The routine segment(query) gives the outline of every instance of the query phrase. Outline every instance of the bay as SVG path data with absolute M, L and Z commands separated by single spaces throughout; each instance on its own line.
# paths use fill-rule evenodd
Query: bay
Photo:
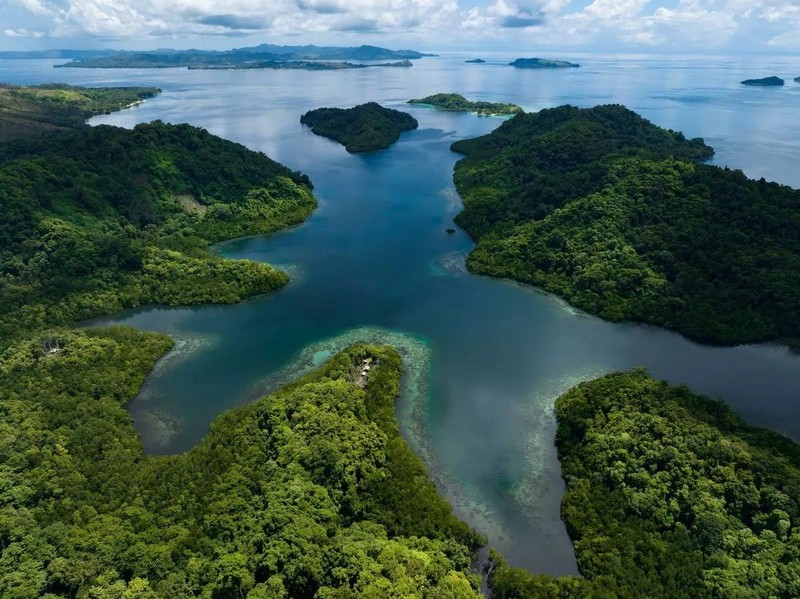
M 406 100 L 438 92 L 459 92 L 471 99 L 517 103 L 530 111 L 568 103 L 583 107 L 621 102 L 659 125 L 703 137 L 717 152 L 713 162 L 800 188 L 797 158 L 800 153 L 800 86 L 791 82 L 800 61 L 791 57 L 747 57 L 558 56 L 584 64 L 581 69 L 543 71 L 514 69 L 505 65 L 517 55 L 472 52 L 419 60 L 412 69 L 372 69 L 328 72 L 51 69 L 55 61 L 0 61 L 0 79 L 17 83 L 56 81 L 88 85 L 158 85 L 165 93 L 140 106 L 91 121 L 130 127 L 145 121 L 189 122 L 266 154 L 311 176 L 321 206 L 307 223 L 289 232 L 228 242 L 216 248 L 224 256 L 266 261 L 289 270 L 293 282 L 280 293 L 234 306 L 130 311 L 95 324 L 122 323 L 174 335 L 177 349 L 158 365 L 130 409 L 147 450 L 158 453 L 184 452 L 201 438 L 213 418 L 224 410 L 250 400 L 319 363 L 338 348 L 357 340 L 387 341 L 401 347 L 409 367 L 399 411 L 404 432 L 459 515 L 485 533 L 513 564 L 552 574 L 576 573 L 573 552 L 558 513 L 563 488 L 554 443 L 553 399 L 576 383 L 615 370 L 644 366 L 655 376 L 725 400 L 750 421 L 800 440 L 800 356 L 777 344 L 723 348 L 699 345 L 673 333 L 644 325 L 607 323 L 576 311 L 554 296 L 512 283 L 468 275 L 463 260 L 473 244 L 463 232 L 445 234 L 461 204 L 450 179 L 457 156 L 448 150 L 452 141 L 491 132 L 502 120 L 405 105 Z M 421 125 L 385 152 L 356 156 L 299 125 L 300 114 L 321 106 L 349 106 L 370 100 L 413 113 Z M 744 78 L 778 74 L 790 81 L 784 88 L 747 88 L 738 83 Z M 477 55 L 489 61 L 482 65 L 463 63 Z

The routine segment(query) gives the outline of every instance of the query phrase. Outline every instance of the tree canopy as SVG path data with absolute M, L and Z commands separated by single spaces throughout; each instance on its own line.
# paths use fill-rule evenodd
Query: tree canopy
M 206 251 L 209 243 L 252 234 L 265 233 L 302 222 L 316 206 L 307 177 L 286 168 L 263 155 L 192 126 L 154 122 L 129 130 L 106 126 L 82 128 L 74 132 L 16 141 L 0 146 L 0 335 L 5 340 L 20 332 L 110 314 L 126 307 L 148 304 L 196 304 L 214 302 L 229 303 L 285 285 L 286 275 L 260 263 L 217 259 Z
M 655 126 L 621 106 L 602 106 L 587 110 L 565 107 L 515 117 L 487 136 L 454 144 L 452 149 L 467 154 L 456 166 L 454 178 L 466 206 L 456 220 L 479 242 L 467 261 L 471 271 L 539 285 L 608 320 L 636 320 L 662 325 L 698 339 L 715 342 L 736 343 L 800 337 L 800 193 L 785 186 L 747 179 L 741 172 L 698 163 L 713 151 L 702 142 Z
M 477 598 L 478 581 L 469 572 L 471 550 L 483 540 L 455 518 L 426 476 L 425 469 L 400 436 L 394 413 L 401 371 L 400 357 L 390 348 L 360 345 L 342 352 L 317 371 L 263 399 L 219 416 L 205 439 L 187 454 L 167 457 L 145 456 L 124 405 L 133 397 L 154 360 L 171 346 L 169 338 L 122 327 L 77 332 L 57 329 L 7 349 L 0 359 L 0 432 L 0 595 L 9 599 L 37 597 L 147 598 L 214 597 L 388 597 Z M 366 386 L 357 384 L 364 358 L 373 363 Z
M 418 122 L 409 114 L 392 109 L 385 108 L 374 102 L 370 102 L 349 109 L 333 108 L 320 108 L 305 113 L 301 118 L 301 123 L 309 126 L 315 134 L 330 138 L 344 145 L 346 150 L 351 153 L 371 152 L 388 148 L 398 140 L 401 132 L 418 128 Z
M 499 562 L 492 577 L 495 597 L 593 597 L 624 598 L 653 597 L 686 598 L 771 597 L 787 599 L 800 596 L 800 446 L 773 432 L 747 425 L 722 402 L 694 394 L 686 388 L 655 381 L 643 371 L 617 373 L 580 385 L 556 400 L 557 432 L 556 443 L 567 488 L 560 511 L 573 541 L 582 579 L 534 576 Z

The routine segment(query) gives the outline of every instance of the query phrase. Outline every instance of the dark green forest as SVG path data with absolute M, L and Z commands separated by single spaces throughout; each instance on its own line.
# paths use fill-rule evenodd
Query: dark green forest
M 522 108 L 514 104 L 500 103 L 481 101 L 470 101 L 460 94 L 450 93 L 439 93 L 422 98 L 409 100 L 408 104 L 416 104 L 429 105 L 441 110 L 459 112 L 473 112 L 480 115 L 513 115 L 522 112 Z
M 747 425 L 722 402 L 694 394 L 684 386 L 673 386 L 654 380 L 640 370 L 610 375 L 575 387 L 556 401 L 557 430 L 556 443 L 567 488 L 561 512 L 574 545 L 582 579 L 553 579 L 506 566 L 500 559 L 492 574 L 494 593 L 497 598 L 530 597 L 687 598 L 794 598 L 800 595 L 800 446 L 775 433 Z
M 155 96 L 161 91 L 157 88 L 145 87 L 93 88 L 78 87 L 61 84 L 47 84 L 36 86 L 19 86 L 0 83 L 0 142 L 38 135 L 46 132 L 72 129 L 82 127 L 85 121 L 92 116 L 119 110 L 132 104 Z
M 145 456 L 124 404 L 135 395 L 153 362 L 172 345 L 168 337 L 122 327 L 81 331 L 54 330 L 9 348 L 0 356 L 0 440 L 0 595 L 6 599 L 73 597 L 140 599 L 194 597 L 233 598 L 389 597 L 476 598 L 478 582 L 469 572 L 471 550 L 484 541 L 455 518 L 426 475 L 424 467 L 400 436 L 394 414 L 401 371 L 400 357 L 389 347 L 356 346 L 338 355 L 319 370 L 265 398 L 219 416 L 205 439 L 187 454 L 167 457 Z M 363 390 L 357 383 L 363 360 L 369 357 L 376 363 Z
M 371 152 L 388 148 L 398 140 L 401 132 L 418 128 L 418 122 L 409 114 L 392 109 L 385 108 L 374 102 L 370 102 L 349 109 L 333 108 L 322 108 L 309 111 L 302 116 L 300 122 L 310 127 L 313 133 L 332 139 L 344 145 L 346 150 L 351 153 Z
M 734 343 L 779 339 L 796 342 L 800 335 L 800 193 L 782 185 L 748 179 L 741 172 L 698 163 L 713 153 L 700 139 L 688 140 L 681 134 L 659 128 L 621 106 L 602 106 L 587 110 L 565 107 L 515 117 L 487 136 L 454 144 L 453 149 L 467 155 L 456 166 L 454 178 L 466 206 L 456 220 L 479 242 L 467 261 L 471 271 L 535 284 L 560 295 L 579 307 L 612 321 L 635 320 L 662 325 L 703 341 Z
M 308 179 L 283 167 L 266 156 L 192 126 L 154 122 L 128 130 L 106 126 L 81 128 L 75 132 L 17 141 L 0 146 L 0 338 L 6 340 L 18 333 L 113 313 L 125 307 L 154 304 L 230 303 L 283 286 L 287 276 L 262 263 L 225 260 L 212 256 L 207 249 L 209 243 L 252 234 L 266 233 L 302 222 L 316 206 Z

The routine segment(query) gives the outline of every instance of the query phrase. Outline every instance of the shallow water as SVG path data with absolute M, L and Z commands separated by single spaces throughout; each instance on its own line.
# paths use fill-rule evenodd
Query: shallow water
M 437 484 L 463 518 L 480 529 L 514 564 L 553 574 L 575 573 L 574 556 L 558 512 L 563 486 L 553 443 L 552 400 L 574 384 L 613 370 L 644 366 L 654 375 L 725 399 L 749 420 L 800 440 L 800 356 L 778 346 L 707 347 L 654 327 L 608 323 L 580 313 L 553 296 L 520 285 L 466 274 L 463 259 L 473 245 L 463 232 L 444 233 L 461 206 L 450 179 L 456 156 L 448 150 L 452 141 L 489 132 L 502 121 L 405 105 L 406 99 L 451 90 L 476 99 L 517 102 L 529 111 L 570 102 L 581 107 L 612 102 L 625 104 L 658 124 L 704 138 L 718 150 L 714 161 L 799 188 L 800 86 L 790 80 L 800 72 L 800 60 L 776 58 L 739 59 L 566 56 L 584 64 L 584 68 L 560 71 L 522 71 L 501 65 L 515 56 L 484 54 L 488 65 L 463 64 L 472 54 L 420 60 L 412 69 L 375 69 L 333 72 L 50 69 L 54 61 L 0 61 L 0 79 L 16 82 L 65 81 L 78 84 L 137 84 L 162 86 L 165 94 L 138 107 L 92 121 L 127 126 L 155 119 L 196 124 L 260 151 L 312 177 L 321 207 L 304 226 L 280 234 L 234 241 L 217 248 L 226 256 L 268 261 L 288 269 L 294 281 L 282 292 L 235 306 L 132 311 L 108 320 L 171 333 L 179 339 L 178 349 L 156 369 L 130 408 L 147 449 L 171 453 L 192 447 L 219 412 L 257 396 L 321 362 L 339 348 L 360 339 L 389 342 L 401 347 L 411 368 L 399 412 L 406 436 L 425 460 Z M 303 111 L 325 105 L 347 106 L 370 100 L 412 112 L 421 125 L 384 153 L 350 156 L 338 144 L 315 136 L 298 123 Z M 787 78 L 785 88 L 746 88 L 737 83 L 744 78 L 774 74 Z

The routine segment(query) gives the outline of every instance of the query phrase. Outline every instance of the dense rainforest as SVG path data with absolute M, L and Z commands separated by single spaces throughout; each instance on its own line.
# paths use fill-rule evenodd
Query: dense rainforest
M 471 551 L 484 541 L 455 518 L 426 475 L 424 467 L 399 434 L 394 412 L 401 371 L 401 359 L 391 347 L 355 346 L 331 359 L 324 367 L 266 398 L 219 416 L 205 439 L 187 454 L 167 457 L 145 456 L 124 406 L 134 395 L 154 360 L 171 346 L 168 337 L 117 327 L 84 331 L 54 331 L 11 347 L 0 358 L 0 441 L 0 595 L 6 599 L 74 597 L 139 599 L 195 597 L 232 598 L 390 597 L 477 598 L 479 582 L 469 571 Z M 365 358 L 374 364 L 365 385 L 359 379 Z
M 46 132 L 73 129 L 82 127 L 87 119 L 94 115 L 108 113 L 155 96 L 161 91 L 157 88 L 141 87 L 93 88 L 78 87 L 61 84 L 47 84 L 36 86 L 19 86 L 0 83 L 0 142 L 38 135 Z
M 146 124 L 131 131 L 110 127 L 88 128 L 78 119 L 69 131 L 0 144 L 0 592 L 1 598 L 144 599 L 195 597 L 226 599 L 384 597 L 479 598 L 480 579 L 469 571 L 474 550 L 486 540 L 455 517 L 400 434 L 395 416 L 402 364 L 393 348 L 360 345 L 348 348 L 314 372 L 251 404 L 221 414 L 196 448 L 179 456 L 145 456 L 126 408 L 154 364 L 173 344 L 167 336 L 124 328 L 68 330 L 73 321 L 144 303 L 184 304 L 234 301 L 284 285 L 286 276 L 263 264 L 218 259 L 206 249 L 215 241 L 289 226 L 303 220 L 315 206 L 309 180 L 262 155 L 188 125 Z M 494 598 L 797 597 L 800 593 L 800 447 L 778 435 L 746 425 L 722 404 L 635 372 L 614 374 L 576 387 L 556 401 L 557 445 L 567 487 L 561 513 L 573 540 L 582 577 L 534 576 L 494 555 L 490 578 Z M 468 155 L 455 174 L 460 190 L 471 189 L 461 221 L 479 241 L 471 266 L 489 244 L 515 240 L 520 252 L 507 254 L 509 269 L 552 249 L 549 259 L 593 260 L 619 296 L 632 280 L 649 291 L 642 306 L 656 306 L 668 268 L 691 264 L 697 277 L 681 279 L 694 298 L 712 261 L 720 262 L 715 286 L 725 283 L 740 256 L 729 249 L 744 246 L 753 258 L 734 273 L 748 286 L 754 271 L 768 283 L 759 311 L 778 318 L 767 306 L 788 294 L 778 283 L 798 289 L 786 238 L 794 231 L 795 191 L 695 162 L 711 155 L 705 144 L 653 126 L 618 106 L 587 111 L 569 108 L 515 117 L 490 136 L 458 144 Z M 749 318 L 744 297 L 723 304 Z M 743 232 L 757 225 L 763 236 L 758 247 Z M 558 226 L 567 239 L 536 228 Z M 720 254 L 700 245 L 715 242 Z M 569 279 L 559 279 L 568 295 Z
M 568 106 L 514 117 L 488 136 L 455 143 L 452 148 L 467 155 L 456 166 L 454 179 L 466 207 L 456 220 L 479 242 L 467 261 L 471 271 L 535 284 L 565 297 L 574 305 L 612 321 L 635 320 L 661 325 L 701 340 L 728 343 L 800 338 L 800 192 L 778 184 L 751 180 L 740 171 L 698 163 L 713 154 L 701 139 L 687 140 L 682 134 L 659 128 L 620 105 L 581 109 Z
M 332 139 L 344 145 L 346 150 L 351 153 L 371 152 L 388 148 L 398 140 L 401 132 L 418 128 L 418 122 L 409 114 L 392 109 L 385 108 L 374 102 L 370 102 L 349 109 L 333 108 L 320 108 L 305 113 L 301 118 L 301 123 L 310 127 L 313 133 Z
M 225 239 L 272 231 L 304 221 L 316 205 L 308 178 L 283 167 L 266 156 L 192 126 L 157 123 L 138 125 L 133 131 L 107 126 L 85 127 L 73 132 L 15 141 L 0 146 L 0 338 L 7 339 L 15 333 L 110 314 L 126 307 L 148 304 L 197 304 L 213 302 L 230 303 L 284 286 L 287 276 L 262 263 L 218 259 L 207 252 L 207 244 Z
M 467 100 L 463 95 L 452 93 L 439 93 L 421 98 L 408 100 L 408 104 L 419 104 L 432 106 L 441 110 L 459 112 L 471 112 L 481 115 L 513 115 L 522 112 L 522 108 L 514 104 L 500 103 L 481 101 L 473 101 Z
M 582 579 L 566 578 L 557 580 L 508 567 L 500 559 L 492 574 L 494 593 L 497 598 L 579 597 L 760 598 L 769 597 L 789 599 L 800 595 L 800 446 L 775 433 L 747 425 L 722 402 L 694 394 L 685 387 L 654 381 L 643 370 L 610 375 L 575 387 L 556 401 L 557 430 L 556 443 L 567 487 L 561 513 L 573 541 Z

